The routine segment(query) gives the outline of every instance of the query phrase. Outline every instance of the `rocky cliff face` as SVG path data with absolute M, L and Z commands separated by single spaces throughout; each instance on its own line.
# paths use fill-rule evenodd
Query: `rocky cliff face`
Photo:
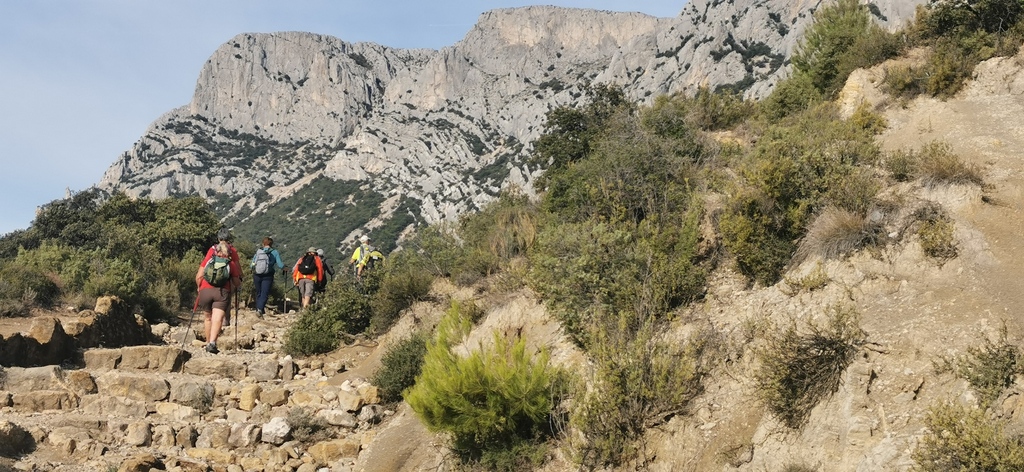
M 329 36 L 296 32 L 238 35 L 216 50 L 201 70 L 192 102 L 160 117 L 134 146 L 111 165 L 98 187 L 152 198 L 198 194 L 210 199 L 229 225 L 243 229 L 291 198 L 312 198 L 301 191 L 315 182 L 337 183 L 335 191 L 320 192 L 321 205 L 375 205 L 373 213 L 317 220 L 344 238 L 401 217 L 403 222 L 433 223 L 480 207 L 509 185 L 529 189 L 537 169 L 525 165 L 530 143 L 541 133 L 546 111 L 579 102 L 586 83 L 617 83 L 638 101 L 649 102 L 661 94 L 693 92 L 698 87 L 731 87 L 755 98 L 767 95 L 776 81 L 786 74 L 788 59 L 821 0 L 695 0 L 684 4 L 678 18 L 656 18 L 642 14 L 534 6 L 485 12 L 461 42 L 439 50 L 404 50 L 368 43 L 351 44 Z M 880 23 L 893 27 L 902 23 L 922 1 L 877 0 L 870 7 Z

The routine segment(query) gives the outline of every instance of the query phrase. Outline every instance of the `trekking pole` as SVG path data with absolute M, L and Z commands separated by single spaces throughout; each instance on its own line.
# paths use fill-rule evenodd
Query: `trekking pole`
M 188 334 L 191 329 L 191 325 L 196 311 L 198 307 L 198 303 L 199 297 L 198 292 L 195 300 L 194 307 L 190 316 L 189 322 L 186 330 L 183 336 L 182 343 L 182 349 L 184 349 L 186 340 Z
M 236 288 L 235 305 L 235 315 L 234 332 L 235 350 L 238 350 L 237 330 L 239 321 L 240 320 L 239 315 L 239 306 L 240 288 Z

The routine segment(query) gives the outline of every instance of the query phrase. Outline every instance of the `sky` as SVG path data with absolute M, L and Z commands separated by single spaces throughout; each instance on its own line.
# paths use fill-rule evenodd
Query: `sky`
M 217 48 L 239 33 L 301 31 L 330 35 L 348 42 L 372 42 L 391 47 L 441 49 L 462 39 L 483 12 L 494 9 L 540 4 L 617 11 L 637 11 L 659 17 L 675 17 L 681 12 L 687 0 L 549 0 L 545 1 L 489 0 L 380 0 L 376 2 L 337 0 L 0 0 L 0 163 L 0 235 L 29 227 L 37 207 L 99 183 L 106 169 L 141 137 L 150 124 L 164 113 L 189 103 L 202 65 Z

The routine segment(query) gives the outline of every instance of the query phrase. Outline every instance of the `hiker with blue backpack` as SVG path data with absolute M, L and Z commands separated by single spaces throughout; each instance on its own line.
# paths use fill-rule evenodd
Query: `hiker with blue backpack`
M 219 351 L 216 344 L 226 316 L 229 312 L 232 293 L 241 287 L 241 270 L 236 253 L 228 242 L 230 235 L 223 229 L 218 235 L 219 240 L 218 244 L 212 247 L 200 265 L 195 278 L 199 292 L 195 308 L 205 311 L 204 328 L 206 343 L 205 351 L 215 354 Z
M 284 270 L 284 266 L 280 255 L 278 251 L 272 247 L 273 243 L 273 239 L 269 237 L 265 237 L 262 242 L 262 248 L 257 249 L 250 264 L 252 270 L 256 300 L 256 309 L 258 316 L 262 318 L 265 314 L 265 309 L 274 280 L 275 272 Z

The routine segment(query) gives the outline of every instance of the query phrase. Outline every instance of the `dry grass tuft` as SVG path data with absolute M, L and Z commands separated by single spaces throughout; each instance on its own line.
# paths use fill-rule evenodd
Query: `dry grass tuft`
M 794 262 L 799 263 L 811 257 L 816 256 L 826 259 L 834 259 L 850 253 L 876 240 L 880 225 L 860 215 L 841 208 L 830 207 L 823 210 L 812 223 L 794 255 Z
M 947 143 L 937 141 L 933 141 L 922 148 L 918 154 L 917 165 L 917 174 L 924 186 L 929 187 L 935 187 L 940 185 L 971 184 L 982 185 L 983 181 L 980 170 L 975 166 L 964 162 L 959 156 L 952 152 L 951 146 Z

